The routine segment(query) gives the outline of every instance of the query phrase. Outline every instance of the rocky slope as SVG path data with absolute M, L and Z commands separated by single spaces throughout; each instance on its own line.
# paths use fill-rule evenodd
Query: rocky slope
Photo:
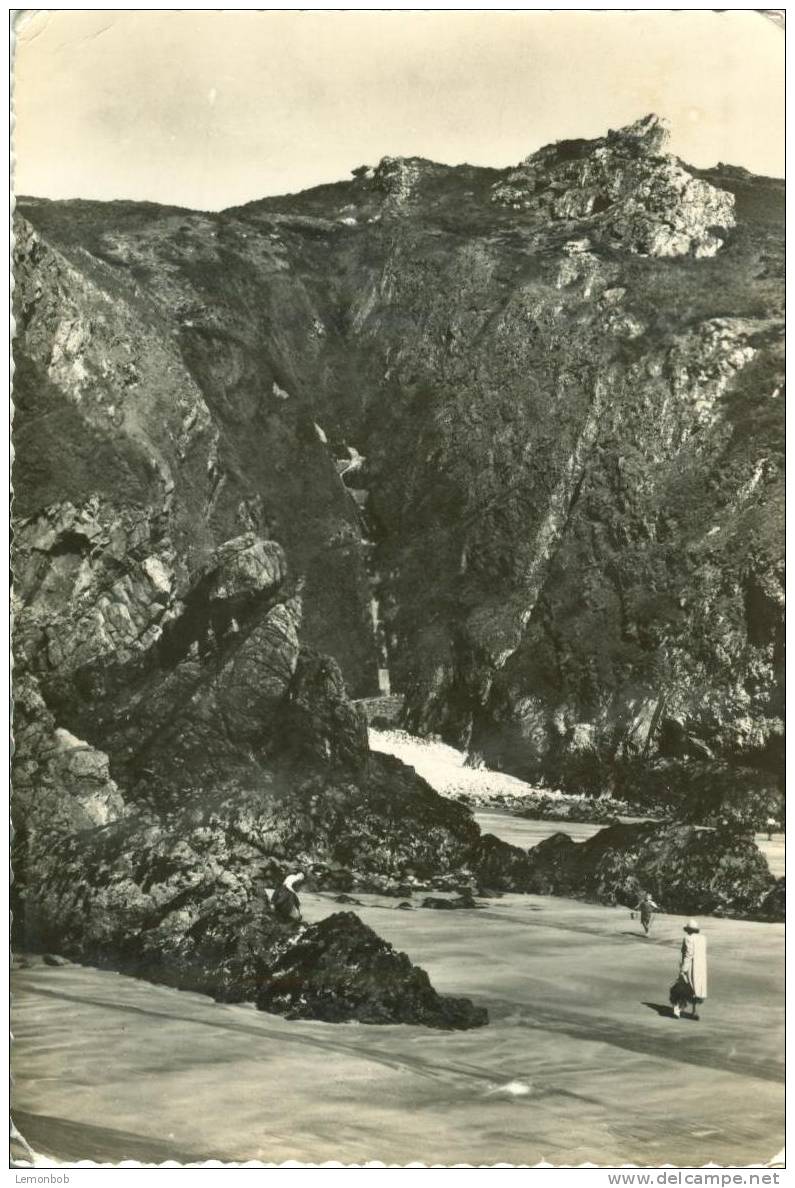
M 637 799 L 648 792 L 714 815 L 726 802 L 763 811 L 777 798 L 783 745 L 782 510 L 782 184 L 724 166 L 699 174 L 664 153 L 665 128 L 652 116 L 599 141 L 560 142 L 503 171 L 388 158 L 340 183 L 215 214 L 132 203 L 19 201 L 15 227 L 14 547 L 16 702 L 15 811 L 21 913 L 41 913 L 59 873 L 30 859 L 74 835 L 114 882 L 118 871 L 94 838 L 144 849 L 148 829 L 163 861 L 180 836 L 191 851 L 163 895 L 194 885 L 209 834 L 215 862 L 314 863 L 320 882 L 449 877 L 478 862 L 478 833 L 465 809 L 441 799 L 398 763 L 368 752 L 364 722 L 346 698 L 374 696 L 387 654 L 393 689 L 406 695 L 405 724 L 418 733 L 435 732 L 521 778 Z

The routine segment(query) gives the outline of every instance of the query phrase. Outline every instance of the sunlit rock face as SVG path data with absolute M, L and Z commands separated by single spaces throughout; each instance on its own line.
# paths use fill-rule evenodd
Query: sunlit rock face
M 783 751 L 783 545 L 782 184 L 726 166 L 698 172 L 666 154 L 664 126 L 652 116 L 597 141 L 560 142 L 503 171 L 396 157 L 356 169 L 352 180 L 211 215 L 141 203 L 19 200 L 15 225 L 14 547 L 18 860 L 52 833 L 131 829 L 148 813 L 165 849 L 196 814 L 221 838 L 238 810 L 269 860 L 311 862 L 344 892 L 361 879 L 443 878 L 466 867 L 479 840 L 470 816 L 393 760 L 368 753 L 364 725 L 347 698 L 375 695 L 387 674 L 392 692 L 405 695 L 405 726 L 468 748 L 471 758 L 548 786 L 674 801 L 713 815 L 725 804 L 767 806 L 776 795 Z
M 592 220 L 591 233 L 635 254 L 665 257 L 689 255 L 699 258 L 714 256 L 723 244 L 722 234 L 735 226 L 734 196 L 692 176 L 674 157 L 663 152 L 670 131 L 658 117 L 651 115 L 598 141 L 560 142 L 529 156 L 504 180 L 494 186 L 492 198 L 517 210 L 545 215 L 552 223 Z

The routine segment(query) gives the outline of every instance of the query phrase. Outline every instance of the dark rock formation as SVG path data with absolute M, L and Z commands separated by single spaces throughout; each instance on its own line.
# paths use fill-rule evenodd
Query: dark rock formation
M 181 988 L 197 990 L 224 1002 L 255 1002 L 262 1009 L 296 1018 L 319 1018 L 334 1022 L 356 1019 L 370 1023 L 407 1022 L 445 1028 L 469 1028 L 487 1023 L 487 1014 L 466 999 L 439 997 L 426 975 L 349 912 L 337 913 L 314 925 L 284 923 L 273 914 L 264 887 L 282 878 L 285 867 L 261 855 L 263 833 L 254 831 L 252 818 L 228 803 L 210 811 L 179 814 L 166 825 L 152 818 L 136 818 L 61 839 L 57 854 L 48 848 L 52 838 L 40 837 L 31 854 L 37 877 L 18 892 L 15 933 L 27 949 L 42 952 L 55 947 L 68 957 Z M 46 957 L 47 963 L 66 964 L 65 957 Z
M 421 907 L 426 908 L 440 910 L 458 910 L 463 909 L 467 910 L 476 909 L 480 906 L 476 902 L 473 895 L 469 893 L 449 899 L 438 897 L 425 897 L 422 902 Z
M 357 706 L 363 710 L 369 725 L 376 729 L 383 730 L 398 727 L 403 711 L 403 696 L 395 695 L 363 699 L 356 702 Z
M 634 906 L 641 890 L 650 892 L 657 903 L 666 911 L 688 914 L 711 913 L 743 917 L 783 919 L 784 898 L 763 857 L 751 837 L 733 831 L 697 829 L 688 825 L 617 824 L 578 844 L 562 833 L 545 840 L 527 854 L 538 889 L 545 893 L 582 896 L 604 902 Z
M 360 772 L 369 758 L 366 719 L 348 699 L 342 675 L 336 662 L 328 657 L 304 652 L 297 660 L 295 673 L 276 726 L 276 748 L 279 753 L 306 767 L 336 765 Z
M 484 834 L 473 848 L 470 859 L 470 865 L 478 883 L 499 890 L 536 891 L 537 883 L 532 865 L 528 858 L 528 852 L 501 840 L 490 834 Z
M 320 1018 L 334 1023 L 354 1019 L 364 1023 L 419 1023 L 434 1027 L 464 1029 L 481 1026 L 489 1020 L 486 1009 L 475 1007 L 468 999 L 441 997 L 432 989 L 425 971 L 413 966 L 405 954 L 397 952 L 351 913 L 338 913 L 305 930 L 271 967 L 267 981 L 259 990 L 256 1002 L 261 1008 L 295 1018 Z
M 786 913 L 786 890 L 785 877 L 776 880 L 774 885 L 762 901 L 756 917 L 763 920 L 784 921 Z

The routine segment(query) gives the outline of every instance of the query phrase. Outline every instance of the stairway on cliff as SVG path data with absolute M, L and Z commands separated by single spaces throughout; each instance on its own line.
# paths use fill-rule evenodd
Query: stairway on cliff
M 363 533 L 361 543 L 366 547 L 367 567 L 371 592 L 369 607 L 373 638 L 378 656 L 378 690 L 382 698 L 389 698 L 392 692 L 391 683 L 388 630 L 384 620 L 380 590 L 380 576 L 372 561 L 376 545 L 372 537 L 372 529 L 368 512 L 370 493 L 369 487 L 356 484 L 361 481 L 366 459 L 354 446 L 343 443 L 342 451 L 335 459 L 337 472 L 343 485 L 358 509 Z

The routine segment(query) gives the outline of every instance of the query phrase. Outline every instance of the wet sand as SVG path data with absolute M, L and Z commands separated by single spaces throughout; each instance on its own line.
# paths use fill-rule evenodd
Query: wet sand
M 757 833 L 755 837 L 756 843 L 766 858 L 772 873 L 776 878 L 784 877 L 785 873 L 785 834 L 775 834 L 769 841 L 766 833 Z
M 569 822 L 565 821 L 524 819 L 498 810 L 475 811 L 473 816 L 483 833 L 491 833 L 510 844 L 528 849 L 558 832 L 564 832 L 577 842 L 583 841 L 605 827 L 599 824 Z
M 424 1162 L 660 1164 L 755 1163 L 772 1159 L 783 1146 L 783 926 L 722 920 L 706 921 L 710 950 L 710 995 L 699 1022 L 671 1019 L 665 1001 L 675 972 L 683 919 L 660 915 L 648 940 L 625 910 L 544 897 L 507 895 L 471 912 L 395 911 L 394 902 L 367 895 L 357 911 L 367 923 L 426 968 L 439 991 L 467 995 L 490 1010 L 490 1026 L 469 1033 L 442 1033 L 419 1027 L 293 1022 L 109 973 L 81 967 L 34 967 L 14 973 L 14 1102 L 18 1127 L 38 1151 L 63 1160 L 188 1159 Z M 314 921 L 339 908 L 328 896 L 305 895 L 305 916 Z

